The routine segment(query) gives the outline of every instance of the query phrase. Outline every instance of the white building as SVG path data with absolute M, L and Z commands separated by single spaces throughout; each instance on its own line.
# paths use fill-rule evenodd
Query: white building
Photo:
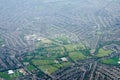
M 12 70 L 8 70 L 8 74 L 13 74 L 15 72 Z
M 61 58 L 62 61 L 67 61 L 69 60 L 65 57 Z

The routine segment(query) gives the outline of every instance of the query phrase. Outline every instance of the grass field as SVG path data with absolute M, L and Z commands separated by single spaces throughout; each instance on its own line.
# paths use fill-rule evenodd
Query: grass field
M 28 65 L 27 68 L 30 72 L 31 71 L 35 70 L 35 67 L 32 65 Z
M 65 45 L 66 50 L 69 51 L 82 50 L 86 49 L 84 45 L 82 43 L 78 43 L 76 44 L 71 44 Z
M 68 62 L 63 62 L 59 64 L 54 64 L 48 65 L 50 64 L 46 65 L 37 67 L 42 70 L 44 72 L 50 74 L 56 71 L 60 68 L 67 66 L 68 66 L 72 63 Z
M 44 66 L 39 66 L 38 68 L 42 70 L 44 72 L 50 74 L 56 71 L 57 70 L 59 69 L 51 65 L 46 65 Z
M 95 56 L 100 57 L 102 57 L 107 56 L 113 52 L 112 50 L 105 50 L 102 48 L 100 48 L 97 55 Z
M 10 77 L 7 73 L 1 72 L 0 73 L 0 77 L 4 78 L 5 79 L 10 79 Z
M 71 52 L 70 54 L 69 52 L 69 57 L 73 59 L 71 60 L 76 60 L 74 61 L 78 60 L 82 60 L 86 58 L 87 57 L 80 52 Z
M 32 60 L 32 62 L 33 64 L 41 66 L 50 64 L 54 64 L 54 60 L 37 60 L 36 59 Z
M 119 58 L 114 57 L 109 59 L 105 60 L 100 61 L 105 64 L 109 64 L 113 65 L 118 64 Z
M 67 36 L 63 35 L 60 36 L 55 39 L 56 40 L 64 44 L 69 43 L 70 43 L 69 38 Z

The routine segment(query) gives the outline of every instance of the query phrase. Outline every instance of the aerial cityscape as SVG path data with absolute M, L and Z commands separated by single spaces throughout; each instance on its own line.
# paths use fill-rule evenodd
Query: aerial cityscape
M 120 80 L 120 0 L 0 0 L 0 80 Z

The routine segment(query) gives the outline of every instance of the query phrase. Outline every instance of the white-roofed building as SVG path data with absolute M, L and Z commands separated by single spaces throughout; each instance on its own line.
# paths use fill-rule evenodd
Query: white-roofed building
M 12 70 L 8 70 L 8 74 L 13 74 L 15 72 Z
M 67 61 L 69 60 L 65 57 L 61 58 L 62 61 Z

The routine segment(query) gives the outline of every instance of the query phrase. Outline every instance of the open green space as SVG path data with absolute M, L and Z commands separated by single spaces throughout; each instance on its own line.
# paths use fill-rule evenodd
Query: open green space
M 108 59 L 100 61 L 105 64 L 116 65 L 118 64 L 119 58 L 115 57 Z
M 42 70 L 44 72 L 50 74 L 56 71 L 60 68 L 67 66 L 68 66 L 72 63 L 68 62 L 63 62 L 59 64 L 54 64 L 48 65 L 50 64 L 46 65 L 37 67 Z
M 63 47 L 55 46 L 56 47 L 51 47 L 47 48 L 47 47 L 43 49 L 44 48 L 40 49 L 37 49 L 35 52 L 35 58 L 43 59 L 47 58 L 45 59 L 49 59 L 53 58 L 51 59 L 61 57 L 65 55 L 65 52 Z
M 76 60 L 74 61 L 78 60 L 82 60 L 86 58 L 86 56 L 80 52 L 71 52 L 70 54 L 69 52 L 69 57 L 73 59 L 71 60 Z
M 70 43 L 70 41 L 68 37 L 64 35 L 62 35 L 54 39 L 64 44 Z
M 82 50 L 86 49 L 84 45 L 82 43 L 78 43 L 76 44 L 72 44 L 64 45 L 67 51 L 73 51 L 78 50 Z
M 71 65 L 71 63 L 69 62 L 61 62 L 63 63 L 54 64 L 53 66 L 58 68 L 58 69 L 63 67 Z
M 9 79 L 10 77 L 11 76 L 6 73 L 2 72 L 0 72 L 0 77 L 4 78 L 5 79 Z
M 50 74 L 56 71 L 57 70 L 59 69 L 51 65 L 46 65 L 44 66 L 39 66 L 38 68 L 44 72 Z
M 54 64 L 54 60 L 34 60 L 36 59 L 32 60 L 32 63 L 39 66 L 42 65 Z
M 69 62 L 63 62 L 59 64 L 62 66 L 60 67 L 63 67 L 71 65 L 71 63 Z
M 27 68 L 30 72 L 31 71 L 35 70 L 35 67 L 32 65 L 28 65 Z
M 100 57 L 102 57 L 107 56 L 113 52 L 112 50 L 105 50 L 102 48 L 100 48 L 97 55 L 95 56 Z

